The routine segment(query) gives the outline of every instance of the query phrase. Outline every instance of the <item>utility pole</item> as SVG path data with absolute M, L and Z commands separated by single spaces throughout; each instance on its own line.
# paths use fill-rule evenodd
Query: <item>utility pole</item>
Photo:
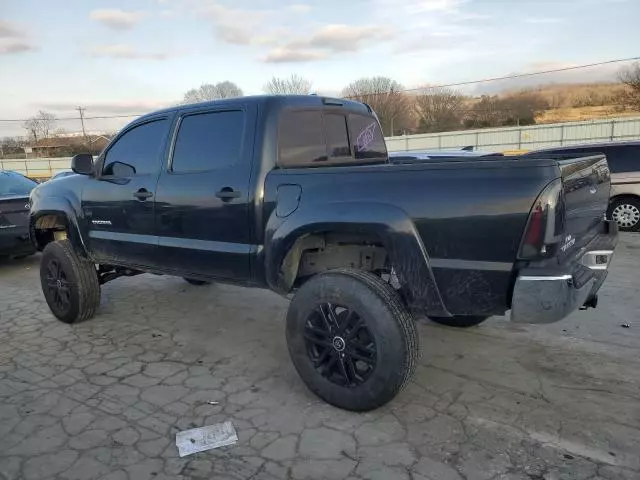
M 80 120 L 81 122 L 83 135 L 85 143 L 86 144 L 87 143 L 87 139 L 85 130 L 84 119 L 84 112 L 86 108 L 79 106 L 75 109 L 79 111 Z

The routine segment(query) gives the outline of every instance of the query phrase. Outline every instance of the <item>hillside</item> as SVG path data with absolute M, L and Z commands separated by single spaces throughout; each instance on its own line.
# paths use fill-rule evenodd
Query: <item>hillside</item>
M 536 115 L 536 124 L 542 124 L 623 117 L 640 115 L 640 111 L 625 107 L 625 96 L 628 88 L 619 83 L 589 83 L 587 84 L 550 84 L 524 90 L 507 92 L 500 95 L 502 97 L 516 96 L 525 93 L 531 93 L 540 96 L 549 107 Z

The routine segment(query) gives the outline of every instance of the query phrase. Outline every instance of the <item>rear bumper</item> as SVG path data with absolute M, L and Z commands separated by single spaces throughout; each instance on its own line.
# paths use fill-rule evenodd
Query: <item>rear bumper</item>
M 594 298 L 606 278 L 617 240 L 617 227 L 613 221 L 605 221 L 601 232 L 579 252 L 577 256 L 565 265 L 558 267 L 527 268 L 520 271 L 515 283 L 512 300 L 511 321 L 519 323 L 551 323 L 563 319 L 575 310 L 583 307 L 587 303 L 595 304 Z
M 35 251 L 35 247 L 31 241 L 28 227 L 20 227 L 0 228 L 0 255 L 17 255 L 34 252 Z

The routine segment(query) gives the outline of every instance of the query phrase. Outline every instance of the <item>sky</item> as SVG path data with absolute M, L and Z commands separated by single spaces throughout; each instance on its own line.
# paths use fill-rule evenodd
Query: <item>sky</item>
M 640 55 L 640 0 L 184 0 L 0 0 L 0 119 L 23 119 L 45 109 L 60 118 L 55 127 L 79 132 L 79 120 L 61 120 L 77 116 L 76 106 L 86 107 L 85 116 L 142 114 L 180 101 L 186 91 L 204 84 L 232 80 L 247 94 L 260 94 L 268 79 L 296 74 L 311 80 L 315 93 L 336 95 L 346 85 L 361 77 L 381 75 L 391 77 L 409 88 L 565 67 Z M 466 93 L 481 93 L 507 87 L 554 82 L 584 82 L 614 79 L 618 64 L 529 79 L 467 87 Z M 87 120 L 88 130 L 118 129 L 131 118 Z M 0 122 L 0 137 L 25 134 L 20 122 Z

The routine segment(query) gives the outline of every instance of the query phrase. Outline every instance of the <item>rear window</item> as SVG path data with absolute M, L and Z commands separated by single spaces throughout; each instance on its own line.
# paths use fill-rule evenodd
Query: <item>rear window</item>
M 385 144 L 376 118 L 363 115 L 347 115 L 333 111 L 310 110 L 306 111 L 285 111 L 280 118 L 278 143 L 279 167 L 314 167 L 324 165 L 333 165 L 363 163 L 371 163 L 375 161 L 386 161 L 387 155 Z
M 352 114 L 349 116 L 351 136 L 354 145 L 355 159 L 375 159 L 386 158 L 387 152 L 383 136 L 377 121 L 374 118 L 362 115 Z
M 11 196 L 18 196 L 29 195 L 31 191 L 37 184 L 37 183 L 15 172 L 0 172 L 0 197 Z

